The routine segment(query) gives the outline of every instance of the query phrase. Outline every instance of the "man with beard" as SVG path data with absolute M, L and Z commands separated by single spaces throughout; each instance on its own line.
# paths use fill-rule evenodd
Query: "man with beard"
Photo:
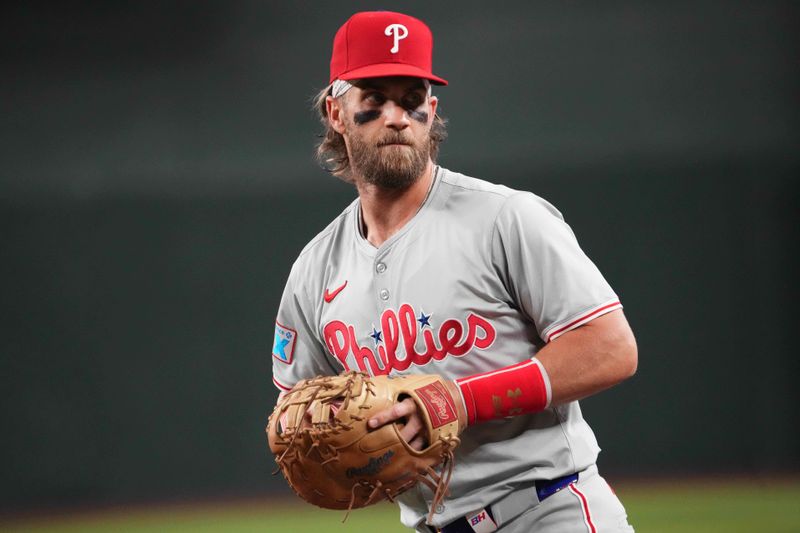
M 326 169 L 355 186 L 359 197 L 305 247 L 292 268 L 278 312 L 273 353 L 273 381 L 283 393 L 302 379 L 354 369 L 371 374 L 438 374 L 447 379 L 450 392 L 466 413 L 469 422 L 457 450 L 449 495 L 426 522 L 434 495 L 421 485 L 399 497 L 402 524 L 420 531 L 543 531 L 632 531 L 623 507 L 596 469 L 599 447 L 579 408 L 578 400 L 619 383 L 636 372 L 637 348 L 617 296 L 580 247 L 558 210 L 539 197 L 446 170 L 436 164 L 439 143 L 447 136 L 430 84 L 444 85 L 448 82 L 432 73 L 432 36 L 426 24 L 410 16 L 390 12 L 362 12 L 351 17 L 335 35 L 329 84 L 316 101 L 325 132 L 317 152 Z M 371 427 L 400 422 L 404 439 L 417 451 L 427 445 L 415 402 L 405 399 L 370 420 Z

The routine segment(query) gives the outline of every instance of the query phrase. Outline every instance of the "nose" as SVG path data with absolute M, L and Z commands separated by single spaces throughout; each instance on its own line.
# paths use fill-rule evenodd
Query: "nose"
M 402 130 L 406 128 L 410 125 L 410 119 L 405 108 L 390 100 L 384 104 L 385 126 L 398 130 Z

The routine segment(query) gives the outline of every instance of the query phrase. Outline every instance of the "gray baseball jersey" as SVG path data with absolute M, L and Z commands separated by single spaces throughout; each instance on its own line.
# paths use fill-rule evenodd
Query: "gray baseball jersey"
M 452 380 L 518 363 L 534 356 L 547 342 L 603 314 L 621 308 L 618 297 L 579 246 L 572 231 L 556 208 L 538 196 L 472 178 L 437 167 L 429 195 L 413 219 L 377 249 L 361 233 L 360 203 L 357 199 L 305 247 L 293 266 L 278 310 L 273 357 L 273 381 L 280 390 L 289 390 L 299 379 L 360 369 L 371 374 L 436 373 Z M 462 433 L 448 498 L 435 515 L 434 525 L 444 525 L 538 479 L 552 479 L 579 471 L 595 463 L 599 450 L 595 437 L 583 418 L 577 401 L 536 413 L 474 425 Z M 433 495 L 422 486 L 401 496 L 401 521 L 412 528 L 426 516 Z

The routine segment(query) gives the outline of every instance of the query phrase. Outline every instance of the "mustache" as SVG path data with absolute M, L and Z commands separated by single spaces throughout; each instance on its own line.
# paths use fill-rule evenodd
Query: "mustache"
M 413 142 L 402 135 L 403 134 L 395 134 L 389 135 L 383 138 L 378 142 L 378 146 L 384 146 L 394 144 L 400 144 L 404 145 L 413 146 Z

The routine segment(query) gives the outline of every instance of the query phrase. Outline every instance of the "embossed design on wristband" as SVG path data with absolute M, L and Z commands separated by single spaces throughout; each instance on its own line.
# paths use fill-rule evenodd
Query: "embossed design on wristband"
M 522 396 L 522 392 L 520 388 L 512 389 L 507 390 L 507 395 L 510 400 L 512 406 L 508 410 L 508 416 L 515 416 L 523 413 L 523 409 L 519 404 L 518 399 Z

